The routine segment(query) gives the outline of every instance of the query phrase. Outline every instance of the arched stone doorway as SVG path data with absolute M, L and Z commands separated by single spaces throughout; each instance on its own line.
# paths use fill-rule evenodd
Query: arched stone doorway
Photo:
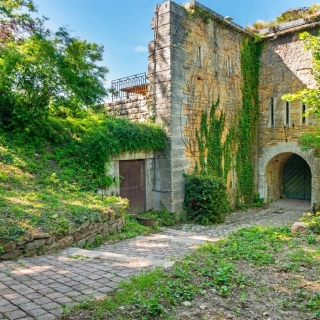
M 313 150 L 303 151 L 301 149 L 297 142 L 279 142 L 275 145 L 262 148 L 258 158 L 257 183 L 260 196 L 264 198 L 265 202 L 271 202 L 284 197 L 284 187 L 283 182 L 284 166 L 287 160 L 294 154 L 299 156 L 306 161 L 311 171 L 311 204 L 320 203 L 320 158 L 314 156 Z
M 284 165 L 283 174 L 283 193 L 286 198 L 290 199 L 311 200 L 311 171 L 309 165 L 301 156 L 294 154 L 289 157 Z

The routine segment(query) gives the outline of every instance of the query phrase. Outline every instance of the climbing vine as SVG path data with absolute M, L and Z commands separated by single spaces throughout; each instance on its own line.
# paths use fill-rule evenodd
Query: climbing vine
M 200 130 L 196 130 L 196 137 L 198 145 L 199 155 L 199 173 L 207 173 L 213 176 L 222 177 L 226 180 L 228 172 L 223 164 L 227 162 L 228 167 L 230 170 L 230 154 L 225 151 L 229 151 L 230 139 L 228 134 L 224 143 L 222 143 L 222 135 L 225 129 L 226 117 L 223 111 L 217 114 L 217 109 L 219 105 L 219 100 L 213 104 L 209 112 L 205 111 L 201 114 Z
M 195 30 L 194 39 L 186 42 L 185 47 L 188 54 L 202 60 L 202 64 L 190 62 L 191 67 L 188 78 L 184 87 L 187 97 L 187 101 L 181 101 L 185 115 L 187 115 L 187 126 L 184 134 L 187 138 L 185 142 L 189 155 L 195 168 L 195 173 L 203 176 L 207 175 L 214 178 L 221 178 L 224 184 L 230 181 L 229 188 L 232 188 L 230 176 L 231 176 L 236 199 L 236 204 L 252 204 L 254 200 L 254 171 L 256 159 L 257 133 L 259 114 L 259 99 L 258 92 L 260 63 L 259 58 L 262 51 L 262 37 L 245 35 L 245 38 L 235 37 L 233 41 L 242 41 L 241 50 L 241 70 L 235 69 L 230 72 L 227 60 L 228 77 L 234 77 L 233 81 L 226 81 L 226 86 L 222 88 L 219 83 L 218 74 L 226 72 L 225 61 L 219 51 L 218 30 L 213 16 L 199 8 L 187 9 L 189 15 L 185 26 L 186 30 Z M 241 77 L 241 84 L 242 102 L 238 94 L 229 96 L 223 100 L 228 107 L 229 112 L 219 107 L 219 101 L 214 100 L 219 96 L 234 89 L 234 80 L 237 84 L 237 77 Z M 224 23 L 221 29 L 229 29 L 228 25 Z M 205 25 L 210 23 L 210 29 Z M 207 42 L 211 45 L 204 46 Z M 234 59 L 233 55 L 229 59 Z
M 222 138 L 223 133 L 226 129 L 226 117 L 223 111 L 216 112 L 219 105 L 219 100 L 213 104 L 209 112 L 204 111 L 201 117 L 200 128 L 196 132 L 196 138 L 198 146 L 199 156 L 199 164 L 197 164 L 196 171 L 218 177 L 223 177 L 225 183 L 233 164 L 233 159 L 235 159 L 234 164 L 237 176 L 237 203 L 252 203 L 254 194 L 254 167 L 256 150 L 257 127 L 259 116 L 259 100 L 258 91 L 260 62 L 259 57 L 262 51 L 262 44 L 250 39 L 244 39 L 241 54 L 241 67 L 243 83 L 242 86 L 242 107 L 238 115 L 229 124 L 228 132 L 224 140 Z
M 262 50 L 262 44 L 247 38 L 243 42 L 241 53 L 241 68 L 243 84 L 242 85 L 242 108 L 239 116 L 238 131 L 238 148 L 236 156 L 236 169 L 238 181 L 237 192 L 238 190 L 237 198 L 238 202 L 252 203 L 253 199 L 254 183 L 254 172 L 255 152 L 257 136 L 257 127 L 259 116 L 259 97 L 258 93 L 260 61 L 259 60 Z

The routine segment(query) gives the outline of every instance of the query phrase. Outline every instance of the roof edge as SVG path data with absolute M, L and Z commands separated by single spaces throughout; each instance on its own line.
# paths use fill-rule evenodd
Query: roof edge
M 231 27 L 242 33 L 252 36 L 252 33 L 250 32 L 245 28 L 231 21 L 226 20 L 224 16 L 223 16 L 211 9 L 203 5 L 197 1 L 193 0 L 181 5 L 187 9 L 196 7 L 208 13 L 226 25 Z

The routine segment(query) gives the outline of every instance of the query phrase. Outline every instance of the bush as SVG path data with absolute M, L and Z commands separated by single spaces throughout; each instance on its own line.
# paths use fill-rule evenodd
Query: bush
M 300 220 L 305 223 L 309 226 L 311 231 L 317 234 L 320 234 L 320 212 L 318 212 L 314 215 L 310 213 L 304 213 L 302 218 Z
M 226 190 L 226 186 L 223 179 L 209 175 L 191 174 L 186 176 L 185 192 L 184 207 L 190 219 L 198 223 L 207 225 L 213 223 L 220 223 L 224 221 L 226 215 L 230 210 L 229 201 Z

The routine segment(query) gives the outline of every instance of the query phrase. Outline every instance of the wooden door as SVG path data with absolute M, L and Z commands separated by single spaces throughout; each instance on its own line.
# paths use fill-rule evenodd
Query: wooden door
M 122 178 L 120 185 L 120 196 L 129 199 L 129 211 L 132 213 L 140 213 L 145 211 L 145 188 L 144 165 L 144 160 L 131 160 L 127 161 L 119 161 L 119 173 Z
M 289 158 L 285 164 L 284 171 L 284 193 L 288 199 L 292 199 L 311 200 L 311 173 L 310 168 L 306 161 L 298 155 L 294 154 Z

